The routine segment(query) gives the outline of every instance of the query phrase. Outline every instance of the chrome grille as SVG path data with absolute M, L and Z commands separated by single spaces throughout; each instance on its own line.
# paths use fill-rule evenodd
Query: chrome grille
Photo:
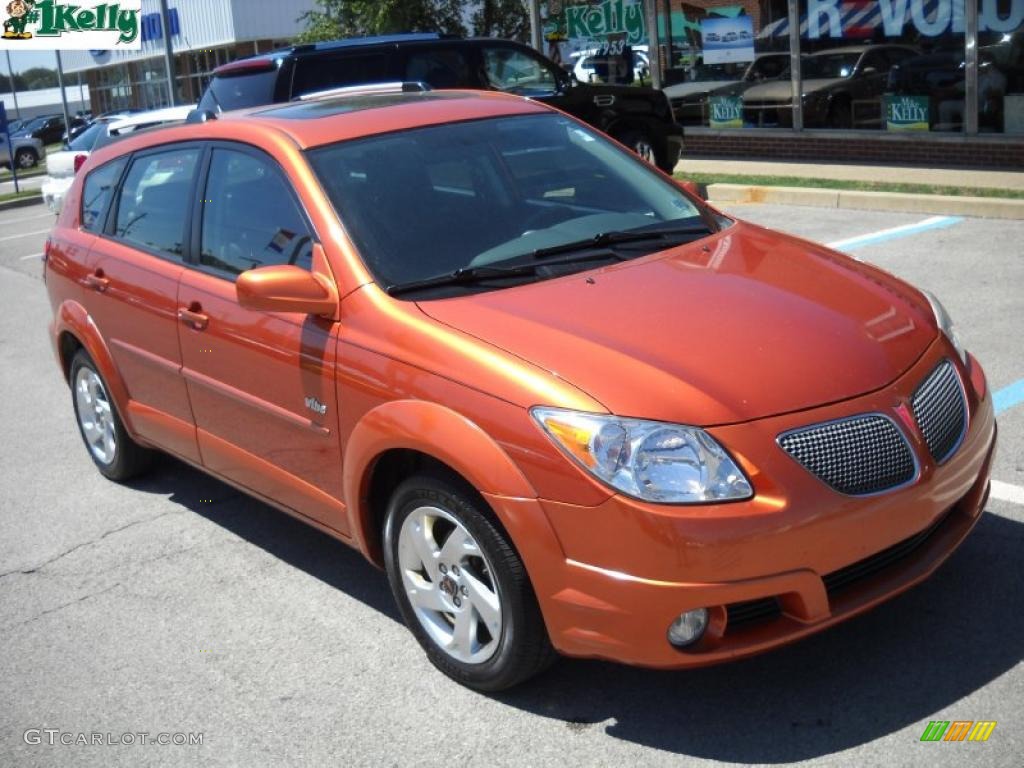
M 956 449 L 963 435 L 966 425 L 966 404 L 955 368 L 949 360 L 945 360 L 925 379 L 912 396 L 911 408 L 933 458 L 940 463 L 949 457 Z
M 835 490 L 846 495 L 867 495 L 894 488 L 909 482 L 916 476 L 916 465 L 910 448 L 904 436 L 890 419 L 880 414 L 866 414 L 786 432 L 778 438 L 779 445 L 808 470 Z

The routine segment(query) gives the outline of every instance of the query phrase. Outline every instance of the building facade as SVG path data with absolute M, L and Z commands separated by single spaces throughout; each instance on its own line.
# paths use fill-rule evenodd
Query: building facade
M 175 67 L 175 101 L 179 104 L 197 103 L 215 67 L 224 63 L 285 45 L 302 29 L 301 14 L 315 7 L 315 0 L 169 0 L 168 29 L 164 29 L 158 0 L 143 0 L 141 25 L 142 47 L 137 51 L 67 51 L 63 53 L 64 70 L 72 83 L 80 73 L 88 87 L 92 112 L 97 115 L 116 110 L 161 108 L 170 104 L 164 55 L 166 34 L 172 43 Z
M 688 153 L 746 156 L 1024 168 L 1024 0 L 552 0 L 539 6 L 545 50 L 553 43 L 592 50 L 624 40 L 632 45 L 655 43 L 662 84 L 686 129 Z M 658 24 L 654 41 L 647 32 L 653 18 Z

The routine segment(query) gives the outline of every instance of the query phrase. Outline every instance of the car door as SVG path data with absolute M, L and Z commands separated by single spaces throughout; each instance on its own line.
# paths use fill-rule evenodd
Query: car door
M 101 233 L 94 242 L 86 283 L 95 291 L 87 308 L 109 351 L 128 391 L 130 420 L 142 437 L 185 459 L 198 463 L 199 457 L 188 394 L 181 373 L 181 357 L 178 339 L 178 282 L 184 270 L 185 243 L 202 146 L 194 143 L 162 146 L 133 154 L 125 170 L 111 163 L 92 173 L 116 168 L 122 176 Z M 119 181 L 111 175 L 92 192 L 87 181 L 83 201 L 83 222 L 91 222 L 103 214 L 105 187 Z
M 245 144 L 212 143 L 204 162 L 205 187 L 196 210 L 192 239 L 192 263 L 181 279 L 179 310 L 185 320 L 179 330 L 183 366 L 204 466 L 227 479 L 342 532 L 348 531 L 343 512 L 337 407 L 334 378 L 336 342 L 332 320 L 296 313 L 272 313 L 243 309 L 236 298 L 235 278 L 244 271 L 262 266 L 292 264 L 311 270 L 315 235 L 286 174 L 271 157 Z

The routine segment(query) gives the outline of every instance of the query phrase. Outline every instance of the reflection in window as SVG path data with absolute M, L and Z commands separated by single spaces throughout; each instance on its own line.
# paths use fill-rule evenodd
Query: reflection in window
M 287 181 L 269 161 L 245 152 L 215 148 L 212 156 L 203 211 L 200 261 L 202 265 L 233 275 L 261 266 L 291 264 L 310 270 L 312 254 L 312 239 L 295 203 Z

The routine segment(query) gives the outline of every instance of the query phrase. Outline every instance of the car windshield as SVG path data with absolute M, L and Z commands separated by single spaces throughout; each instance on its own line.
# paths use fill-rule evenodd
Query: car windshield
M 68 148 L 75 151 L 91 151 L 98 137 L 101 133 L 105 132 L 108 124 L 104 122 L 98 122 L 91 125 L 69 143 Z
M 662 233 L 684 233 L 691 240 L 709 234 L 709 220 L 691 199 L 633 155 L 585 127 L 558 114 L 505 117 L 426 127 L 344 142 L 308 151 L 311 164 L 369 269 L 384 287 L 394 287 L 459 272 L 494 272 L 506 266 L 532 267 L 551 251 L 559 253 L 560 274 L 594 266 L 593 252 L 599 244 L 631 242 L 608 259 L 621 260 L 664 248 Z M 460 285 L 457 290 L 484 290 L 500 285 Z M 557 275 L 533 272 L 519 277 L 528 281 Z M 579 261 L 567 266 L 576 251 Z
M 850 77 L 853 73 L 861 54 L 855 53 L 831 53 L 813 54 L 802 60 L 802 78 L 807 79 L 822 79 L 845 78 Z

